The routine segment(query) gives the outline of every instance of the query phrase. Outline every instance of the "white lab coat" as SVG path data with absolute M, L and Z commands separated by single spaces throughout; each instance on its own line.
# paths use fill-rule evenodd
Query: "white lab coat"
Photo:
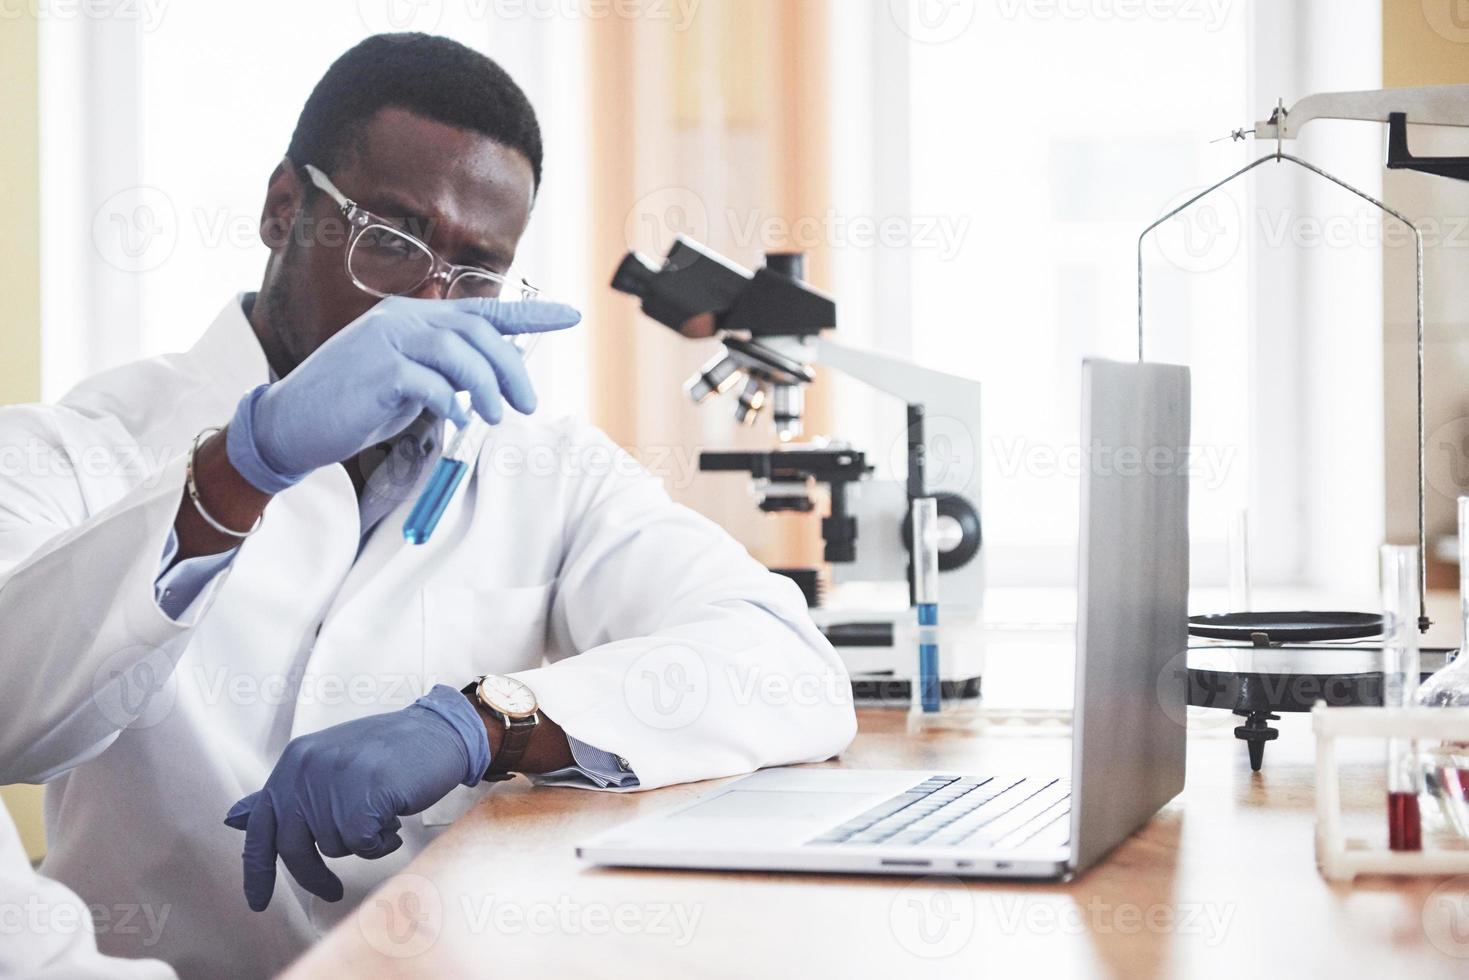
M 174 971 L 157 959 L 123 960 L 98 954 L 93 933 L 114 931 L 139 934 L 137 945 L 147 948 L 167 925 L 167 912 L 128 901 L 120 906 L 89 908 L 61 883 L 44 878 L 32 869 L 16 827 L 4 805 L 0 803 L 0 976 L 41 980 L 177 980 Z
M 346 887 L 345 901 L 325 904 L 297 886 L 282 866 L 269 910 L 251 914 L 242 896 L 241 834 L 221 823 L 231 803 L 262 785 L 288 740 L 347 720 L 402 707 L 438 681 L 458 687 L 484 672 L 515 673 L 571 736 L 628 760 L 644 788 L 829 757 L 846 747 L 856 731 L 844 667 L 808 617 L 796 586 L 766 571 L 716 525 L 669 500 L 662 487 L 591 426 L 515 417 L 496 429 L 428 546 L 408 546 L 398 531 L 411 501 L 386 517 L 358 554 L 360 518 L 352 484 L 341 466 L 321 469 L 271 503 L 261 529 L 177 622 L 159 610 L 153 586 L 183 488 L 185 459 L 196 432 L 227 421 L 242 394 L 268 378 L 267 363 L 236 298 L 191 351 L 114 369 L 82 384 L 57 405 L 0 408 L 0 781 L 46 781 L 50 852 L 42 870 L 72 887 L 89 903 L 143 902 L 171 909 L 162 939 L 145 951 L 115 932 L 98 937 L 104 953 L 161 956 L 187 976 L 265 975 L 281 968 L 491 787 L 459 788 L 422 815 L 404 819 L 404 847 L 384 860 L 329 860 Z

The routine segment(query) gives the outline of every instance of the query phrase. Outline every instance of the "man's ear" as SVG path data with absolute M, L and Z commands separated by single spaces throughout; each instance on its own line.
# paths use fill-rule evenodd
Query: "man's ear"
M 274 170 L 270 178 L 261 216 L 259 231 L 262 242 L 273 252 L 282 248 L 287 244 L 296 216 L 304 203 L 305 189 L 299 177 L 297 167 L 287 158 L 283 158 Z

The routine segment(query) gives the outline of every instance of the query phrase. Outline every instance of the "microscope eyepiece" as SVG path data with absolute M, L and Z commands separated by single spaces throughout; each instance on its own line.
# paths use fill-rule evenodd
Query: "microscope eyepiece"
M 652 288 L 659 269 L 639 253 L 629 252 L 624 258 L 616 271 L 611 284 L 613 289 L 641 298 L 645 297 Z

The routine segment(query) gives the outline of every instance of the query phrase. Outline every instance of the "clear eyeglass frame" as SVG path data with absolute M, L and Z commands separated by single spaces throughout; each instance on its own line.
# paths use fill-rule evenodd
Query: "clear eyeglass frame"
M 305 164 L 303 168 L 313 185 L 330 197 L 350 228 L 344 259 L 347 274 L 357 288 L 379 298 L 412 294 L 433 278 L 443 283 L 443 297 L 450 299 L 475 297 L 498 298 L 510 301 L 535 299 L 540 291 L 524 279 L 499 274 L 483 268 L 450 263 L 421 240 L 389 221 L 363 208 L 340 191 L 323 171 L 311 164 Z M 359 249 L 368 234 L 375 234 L 374 247 L 387 250 L 384 241 L 402 250 L 404 274 L 409 277 L 395 288 L 382 288 L 393 284 L 380 280 L 374 285 L 371 274 L 363 278 L 365 262 Z M 421 277 L 408 271 L 414 261 L 426 265 Z

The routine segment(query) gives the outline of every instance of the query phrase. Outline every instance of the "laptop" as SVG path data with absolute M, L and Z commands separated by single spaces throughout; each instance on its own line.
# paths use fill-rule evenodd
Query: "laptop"
M 1131 835 L 1183 789 L 1185 772 L 1185 728 L 1173 721 L 1185 712 L 1186 679 L 1170 664 L 1187 646 L 1189 374 L 1184 366 L 1090 360 L 1083 364 L 1082 443 L 1088 463 L 1082 486 L 1073 739 L 1071 772 L 997 772 L 772 768 L 728 784 L 678 808 L 618 826 L 578 846 L 578 857 L 595 864 L 640 867 L 1062 879 L 1086 870 Z

